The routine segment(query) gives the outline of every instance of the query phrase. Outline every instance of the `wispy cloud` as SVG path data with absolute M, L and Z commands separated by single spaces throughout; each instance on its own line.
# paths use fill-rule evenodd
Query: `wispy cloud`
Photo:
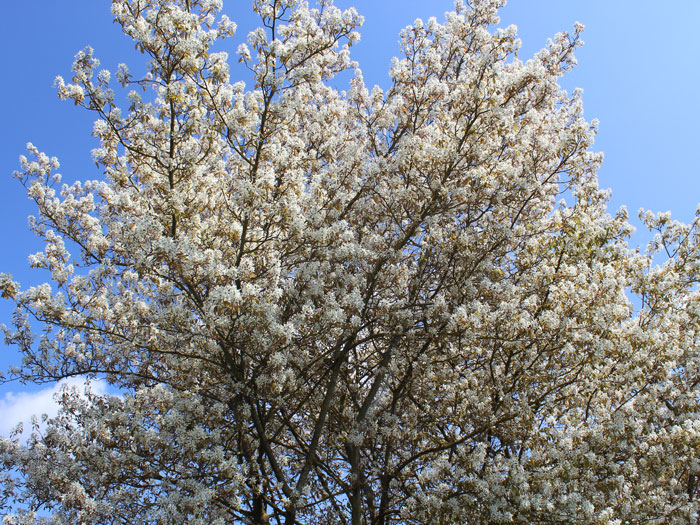
M 64 385 L 71 387 L 75 386 L 82 390 L 85 384 L 85 380 L 81 378 L 65 380 L 48 387 L 35 391 L 8 392 L 0 400 L 0 436 L 8 437 L 10 433 L 20 422 L 24 422 L 24 434 L 27 435 L 30 428 L 31 417 L 35 415 L 39 418 L 43 413 L 53 418 L 58 412 L 58 405 L 54 396 L 61 391 Z M 92 391 L 100 394 L 106 392 L 106 384 L 101 381 L 94 381 L 89 384 Z

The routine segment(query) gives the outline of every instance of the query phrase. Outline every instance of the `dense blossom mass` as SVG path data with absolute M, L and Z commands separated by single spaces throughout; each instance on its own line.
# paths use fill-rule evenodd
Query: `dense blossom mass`
M 443 22 L 418 20 L 401 33 L 402 57 L 393 62 L 389 89 L 367 88 L 349 53 L 363 19 L 352 9 L 343 11 L 324 0 L 312 7 L 300 0 L 255 0 L 261 24 L 236 51 L 253 82 L 231 82 L 226 47 L 235 30 L 218 0 L 111 0 L 114 18 L 148 60 L 145 76 L 136 78 L 123 65 L 111 76 L 88 49 L 76 55 L 71 82 L 57 79 L 58 95 L 96 114 L 94 156 L 104 178 L 61 186 L 57 162 L 30 145 L 17 176 L 38 208 L 30 227 L 46 244 L 30 263 L 51 273 L 51 283 L 23 290 L 9 275 L 0 274 L 0 292 L 18 305 L 6 339 L 22 351 L 23 363 L 4 378 L 42 383 L 75 376 L 108 381 L 112 394 L 67 389 L 59 396 L 60 411 L 23 440 L 19 433 L 0 440 L 0 506 L 6 505 L 5 524 L 293 524 L 629 523 L 686 524 L 697 520 L 700 434 L 699 398 L 700 244 L 697 227 L 649 213 L 642 217 L 655 236 L 645 253 L 630 249 L 626 211 L 610 215 L 595 175 L 602 157 L 589 151 L 596 128 L 582 117 L 580 93 L 564 93 L 557 80 L 574 65 L 581 27 L 557 35 L 532 60 L 520 61 L 515 27 L 497 29 L 500 0 L 459 1 Z

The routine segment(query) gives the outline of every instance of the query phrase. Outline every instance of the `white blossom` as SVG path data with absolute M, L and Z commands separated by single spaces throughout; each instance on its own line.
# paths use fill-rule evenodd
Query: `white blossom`
M 16 175 L 37 207 L 29 226 L 45 245 L 28 263 L 49 272 L 51 283 L 24 289 L 7 274 L 0 274 L 0 294 L 18 306 L 5 340 L 22 351 L 23 364 L 6 377 L 43 383 L 79 376 L 104 380 L 120 393 L 62 391 L 57 415 L 0 441 L 0 502 L 10 509 L 3 523 L 90 523 L 694 523 L 700 486 L 699 336 L 700 218 L 686 225 L 663 213 L 642 212 L 642 220 L 655 235 L 644 254 L 630 248 L 626 208 L 612 215 L 595 176 L 603 155 L 590 151 L 598 123 L 584 120 L 580 90 L 566 95 L 558 79 L 574 66 L 583 26 L 554 36 L 547 47 L 525 63 L 515 57 L 520 45 L 515 27 L 494 29 L 503 0 L 457 1 L 444 20 L 418 20 L 401 33 L 402 56 L 391 64 L 391 87 L 368 89 L 349 51 L 363 20 L 354 9 L 341 10 L 324 0 L 315 7 L 299 0 L 253 2 L 262 24 L 236 52 L 255 77 L 252 87 L 230 79 L 228 55 L 213 48 L 236 31 L 217 0 L 112 0 L 112 16 L 148 60 L 145 76 L 137 78 L 122 64 L 114 75 L 127 97 L 118 100 L 90 47 L 76 55 L 71 81 L 56 78 L 58 96 L 96 113 L 94 158 L 105 174 L 100 180 L 61 185 L 58 162 L 29 144 Z M 344 71 L 355 73 L 348 92 L 337 92 L 331 80 Z

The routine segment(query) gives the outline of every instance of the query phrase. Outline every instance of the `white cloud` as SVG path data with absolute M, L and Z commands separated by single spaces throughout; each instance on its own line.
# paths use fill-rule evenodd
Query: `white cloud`
M 11 392 L 5 394 L 0 400 L 0 436 L 8 437 L 10 433 L 20 422 L 24 422 L 24 436 L 27 436 L 31 427 L 31 418 L 34 414 L 39 418 L 44 413 L 51 417 L 55 416 L 58 412 L 58 405 L 55 399 L 55 395 L 61 392 L 64 385 L 70 387 L 75 386 L 82 390 L 85 385 L 85 378 L 73 378 L 60 381 L 55 384 L 37 391 Z M 106 384 L 102 381 L 91 381 L 90 386 L 91 391 L 102 395 L 106 390 Z

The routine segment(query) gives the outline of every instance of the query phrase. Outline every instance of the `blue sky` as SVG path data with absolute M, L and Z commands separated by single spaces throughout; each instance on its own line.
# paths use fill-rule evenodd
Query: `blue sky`
M 700 3 L 695 0 L 670 0 L 661 3 L 648 0 L 513 0 L 501 11 L 501 25 L 517 24 L 523 43 L 519 58 L 525 60 L 546 44 L 547 39 L 560 30 L 571 30 L 576 20 L 586 24 L 585 46 L 578 51 L 579 66 L 561 82 L 566 89 L 583 88 L 586 117 L 601 121 L 595 149 L 605 153 L 605 161 L 599 173 L 600 186 L 612 189 L 611 212 L 626 204 L 633 219 L 640 207 L 658 211 L 671 210 L 675 218 L 690 221 L 700 200 L 700 174 L 696 157 L 700 147 L 700 102 L 698 98 L 700 46 L 695 25 L 700 17 Z M 28 231 L 26 216 L 34 212 L 19 183 L 11 177 L 28 140 L 50 156 L 58 156 L 65 180 L 99 178 L 89 152 L 97 145 L 90 134 L 94 116 L 58 99 L 52 86 L 55 75 L 69 76 L 73 54 L 90 44 L 106 68 L 114 70 L 119 62 L 125 62 L 137 71 L 144 61 L 111 20 L 108 0 L 35 0 L 24 2 L 0 1 L 0 45 L 4 70 L 0 93 L 4 102 L 0 130 L 0 238 L 0 272 L 12 273 L 23 285 L 37 284 L 43 276 L 27 271 L 27 256 L 41 247 Z M 442 19 L 443 12 L 452 9 L 452 0 L 335 0 L 340 7 L 355 6 L 366 19 L 360 44 L 352 50 L 354 58 L 359 61 L 367 83 L 386 86 L 390 58 L 398 53 L 398 31 L 418 17 Z M 21 398 L 24 407 L 45 407 L 47 396 L 33 398 L 27 392 L 37 389 L 20 385 L 0 386 L 0 412 L 17 409 L 17 400 Z M 240 25 L 236 40 L 226 47 L 232 53 L 255 23 L 248 0 L 224 0 L 224 11 Z M 0 345 L 0 368 L 18 360 L 14 349 Z M 11 306 L 3 301 L 0 305 L 0 323 L 10 323 Z M 634 245 L 645 241 L 641 234 L 632 239 Z

